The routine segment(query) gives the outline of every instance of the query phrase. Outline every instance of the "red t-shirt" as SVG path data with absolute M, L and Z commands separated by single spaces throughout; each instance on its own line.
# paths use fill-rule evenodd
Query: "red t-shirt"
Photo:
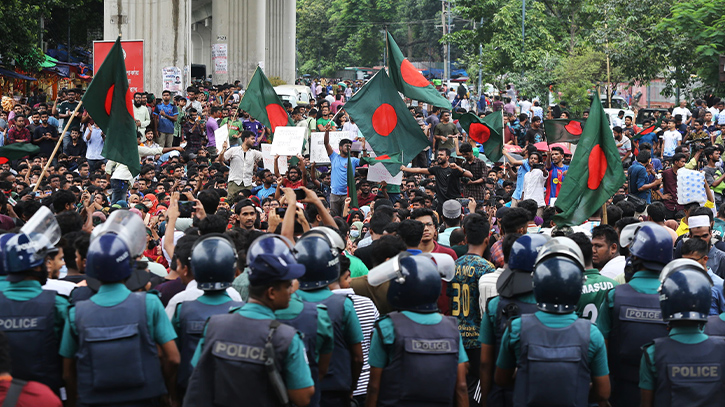
M 447 283 L 444 281 L 440 281 L 442 282 L 441 293 L 438 300 L 438 308 L 442 314 L 450 316 L 451 314 L 451 307 L 450 300 L 447 294 Z M 431 253 L 442 253 L 450 255 L 454 261 L 457 260 L 457 256 L 454 250 L 450 248 L 440 245 L 436 242 L 434 242 L 435 247 Z
M 36 407 L 40 406 L 47 407 L 62 407 L 61 400 L 47 386 L 39 382 L 29 381 L 23 389 L 16 405 L 16 407 Z M 4 400 L 11 384 L 11 380 L 0 380 L 0 405 Z
M 301 179 L 295 182 L 291 182 L 288 178 L 283 178 L 283 182 L 282 180 L 283 187 L 295 189 L 301 188 L 303 186 L 303 180 Z

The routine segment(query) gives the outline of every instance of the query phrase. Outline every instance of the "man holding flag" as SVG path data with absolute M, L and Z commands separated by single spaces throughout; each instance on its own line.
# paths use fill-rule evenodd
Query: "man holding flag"
M 354 174 L 356 169 L 360 164 L 359 158 L 350 157 L 350 151 L 352 144 L 352 140 L 346 139 L 339 140 L 339 153 L 336 153 L 329 142 L 330 123 L 325 129 L 324 144 L 331 163 L 331 183 L 330 208 L 334 215 L 341 216 L 345 199 L 348 195 L 349 178 L 348 174 L 350 171 Z M 356 201 L 357 197 L 355 192 L 349 195 Z M 363 148 L 365 155 L 367 151 Z M 355 185 L 353 176 L 353 186 Z

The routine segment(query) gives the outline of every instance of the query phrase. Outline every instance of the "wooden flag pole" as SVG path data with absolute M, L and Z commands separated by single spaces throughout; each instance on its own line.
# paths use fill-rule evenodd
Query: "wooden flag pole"
M 53 151 L 41 173 L 32 191 L 32 192 L 36 192 L 40 186 L 41 182 L 45 175 L 57 152 L 63 141 L 64 135 L 68 130 L 72 122 L 75 115 L 79 110 L 83 104 L 82 100 L 81 100 L 69 118 L 62 133 L 61 134 L 57 143 Z
M 605 202 L 602 206 L 602 210 L 601 223 L 602 225 L 607 224 L 608 224 L 607 207 L 606 200 Z

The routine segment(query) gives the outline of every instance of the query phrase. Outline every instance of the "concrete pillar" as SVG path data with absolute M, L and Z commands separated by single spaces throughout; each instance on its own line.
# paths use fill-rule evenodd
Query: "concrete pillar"
M 190 65 L 190 23 L 189 18 L 192 0 L 161 0 L 147 1 L 125 0 L 105 0 L 104 5 L 104 40 L 115 40 L 120 32 L 123 40 L 144 40 L 144 91 L 152 92 L 159 96 L 163 87 L 162 82 L 162 68 L 166 67 L 175 66 L 183 70 Z
M 213 63 L 208 72 L 212 74 L 214 83 L 232 83 L 236 80 L 240 80 L 245 89 L 255 70 L 258 65 L 265 66 L 266 4 L 265 0 L 213 0 L 212 5 L 213 9 L 212 13 L 213 17 L 211 40 L 213 44 L 226 43 L 228 51 L 227 60 L 227 74 L 215 74 Z
M 277 76 L 288 83 L 293 84 L 295 79 L 296 43 L 296 0 L 266 0 L 267 12 L 266 49 L 266 66 L 265 73 L 268 77 Z

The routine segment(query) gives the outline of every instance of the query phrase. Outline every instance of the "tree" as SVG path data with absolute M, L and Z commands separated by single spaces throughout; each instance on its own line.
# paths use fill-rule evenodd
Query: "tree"
M 597 83 L 606 81 L 606 56 L 603 52 L 594 51 L 590 49 L 584 49 L 575 54 L 564 57 L 554 71 L 554 77 L 556 82 L 555 89 L 561 93 L 561 100 L 567 101 L 569 110 L 577 117 L 580 117 L 584 110 L 588 108 L 591 103 L 589 99 L 591 92 Z M 594 95 L 599 93 L 595 90 Z

